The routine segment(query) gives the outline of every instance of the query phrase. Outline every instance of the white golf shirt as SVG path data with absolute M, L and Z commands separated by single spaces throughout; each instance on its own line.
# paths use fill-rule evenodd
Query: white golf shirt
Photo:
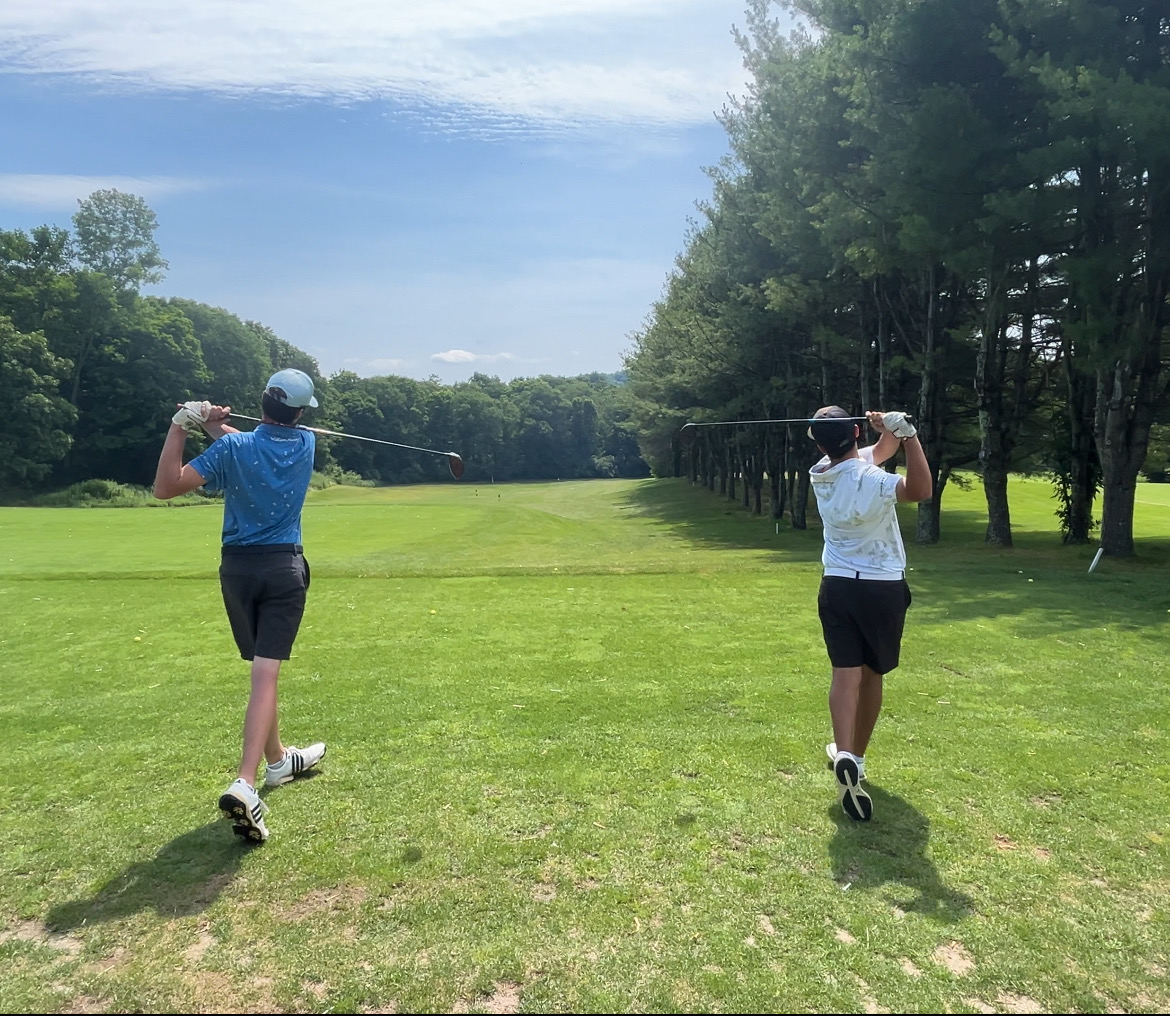
M 888 472 L 873 464 L 873 445 L 859 450 L 859 458 L 847 458 L 833 466 L 826 455 L 810 469 L 810 476 L 824 530 L 824 550 L 822 558 L 825 575 L 876 580 L 898 580 L 904 577 L 906 556 L 896 515 L 898 474 Z

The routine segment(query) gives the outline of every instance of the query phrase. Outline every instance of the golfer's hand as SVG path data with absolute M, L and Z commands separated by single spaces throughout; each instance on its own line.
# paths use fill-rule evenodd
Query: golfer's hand
M 211 410 L 213 408 L 209 402 L 190 401 L 177 406 L 178 410 L 172 418 L 172 424 L 179 426 L 190 432 L 198 430 L 206 421 Z
M 231 406 L 225 406 L 211 405 L 207 416 L 204 421 L 204 425 L 221 425 L 225 424 L 230 420 L 231 414 Z
M 883 418 L 883 413 L 876 411 L 867 411 L 865 415 L 869 425 L 874 431 L 880 435 L 886 432 L 886 427 Z
M 904 440 L 916 436 L 917 432 L 915 427 L 907 418 L 904 412 L 888 412 L 883 415 L 883 421 L 885 429 L 900 440 Z

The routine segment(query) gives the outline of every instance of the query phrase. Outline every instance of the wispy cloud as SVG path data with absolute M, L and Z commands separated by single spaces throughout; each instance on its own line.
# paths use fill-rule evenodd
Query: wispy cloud
M 376 358 L 367 361 L 363 364 L 364 370 L 377 372 L 384 371 L 393 371 L 407 364 L 410 361 L 400 358 Z
M 173 193 L 202 189 L 207 185 L 199 180 L 165 177 L 95 176 L 58 174 L 0 174 L 0 204 L 47 210 L 61 210 L 75 207 L 77 201 L 100 189 L 116 189 L 152 201 Z
M 514 361 L 518 359 L 514 354 L 506 352 L 495 354 L 479 354 L 460 349 L 453 349 L 443 352 L 432 354 L 431 359 L 451 364 L 492 363 Z
M 173 0 L 9 0 L 0 7 L 0 61 L 12 72 L 78 76 L 101 85 L 243 93 L 263 92 L 355 100 L 383 97 L 406 109 L 429 110 L 436 130 L 464 129 L 482 117 L 500 131 L 572 123 L 622 122 L 677 124 L 708 120 L 728 92 L 741 89 L 744 76 L 734 45 L 711 46 L 711 33 L 718 26 L 725 33 L 742 13 L 742 0 L 400 0 L 250 0 Z

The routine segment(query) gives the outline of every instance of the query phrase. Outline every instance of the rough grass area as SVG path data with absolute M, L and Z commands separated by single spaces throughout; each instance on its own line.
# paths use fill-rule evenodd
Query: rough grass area
M 215 580 L 220 512 L 0 509 L 1 659 L 0 1012 L 91 1012 L 1164 1011 L 1170 1004 L 1170 891 L 1166 701 L 1170 627 L 1170 486 L 1142 486 L 1138 496 L 1138 559 L 1087 569 L 1095 548 L 1060 547 L 1047 485 L 1013 482 L 1016 550 L 984 549 L 982 493 L 948 490 L 942 546 L 910 549 L 914 595 L 902 667 L 888 680 L 885 712 L 867 758 L 876 819 L 860 827 L 841 816 L 825 763 L 827 667 L 815 612 L 820 532 L 793 533 L 680 481 L 598 481 L 535 485 L 328 489 L 311 495 L 304 524 L 313 581 L 305 627 L 282 681 L 282 731 L 289 742 L 329 741 L 320 774 L 269 793 L 271 841 L 244 848 L 217 817 L 216 797 L 235 772 L 247 669 L 234 655 Z

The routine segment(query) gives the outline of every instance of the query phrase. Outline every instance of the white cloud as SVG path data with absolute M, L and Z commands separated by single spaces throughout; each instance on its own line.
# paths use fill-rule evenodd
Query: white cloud
M 77 201 L 100 189 L 113 189 L 137 195 L 149 201 L 174 193 L 202 189 L 207 184 L 197 180 L 168 177 L 97 176 L 57 174 L 0 174 L 0 204 L 49 210 L 75 208 Z
M 6 71 L 77 76 L 102 85 L 238 93 L 261 92 L 355 100 L 384 97 L 405 108 L 427 108 L 436 130 L 464 129 L 483 117 L 495 131 L 584 122 L 690 123 L 709 120 L 729 91 L 741 91 L 744 74 L 729 28 L 743 13 L 742 0 L 343 0 L 170 0 L 7 0 L 0 8 L 0 59 Z
M 393 371 L 410 362 L 401 358 L 375 358 L 364 363 L 363 365 L 366 370 L 375 372 L 386 371 Z
M 451 364 L 482 363 L 494 363 L 504 361 L 510 361 L 518 359 L 512 354 L 507 352 L 495 354 L 478 354 L 460 349 L 454 349 L 443 352 L 432 354 L 431 359 Z

